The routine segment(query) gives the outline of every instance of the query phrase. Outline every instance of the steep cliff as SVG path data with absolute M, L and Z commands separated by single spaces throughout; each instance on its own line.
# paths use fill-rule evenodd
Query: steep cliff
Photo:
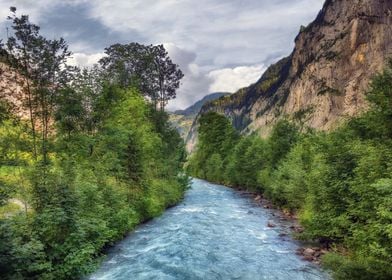
M 22 118 L 26 118 L 28 116 L 28 112 L 24 109 L 23 102 L 25 99 L 25 93 L 26 79 L 11 67 L 7 64 L 2 61 L 0 56 L 0 99 L 6 101 L 10 105 L 13 112 L 17 115 Z
M 256 131 L 262 136 L 267 135 L 274 123 L 281 118 L 289 118 L 316 129 L 327 130 L 334 128 L 343 120 L 358 113 L 366 108 L 366 103 L 364 97 L 371 77 L 383 68 L 387 58 L 392 56 L 392 0 L 327 0 L 315 20 L 306 27 L 301 27 L 301 31 L 295 39 L 295 47 L 290 56 L 279 61 L 270 67 L 256 83 L 245 88 L 230 96 L 205 104 L 199 114 L 209 111 L 216 111 L 224 114 L 230 118 L 236 128 L 244 133 Z M 195 122 L 188 138 L 188 150 L 193 148 L 195 140 L 196 126 Z

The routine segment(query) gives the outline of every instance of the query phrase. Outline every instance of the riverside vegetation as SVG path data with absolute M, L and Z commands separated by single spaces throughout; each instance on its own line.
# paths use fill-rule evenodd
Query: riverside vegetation
M 191 157 L 187 169 L 193 176 L 236 187 L 242 187 L 262 193 L 276 205 L 297 214 L 304 229 L 299 238 L 310 240 L 317 240 L 331 250 L 323 258 L 324 265 L 332 270 L 335 279 L 392 279 L 392 168 L 392 61 L 389 61 L 388 66 L 384 71 L 373 78 L 367 96 L 370 107 L 368 111 L 357 117 L 347 121 L 344 125 L 329 133 L 310 130 L 290 120 L 282 120 L 278 122 L 267 139 L 261 139 L 258 135 L 240 136 L 226 117 L 215 112 L 207 112 L 199 118 L 199 141 L 196 151 Z
M 120 239 L 138 224 L 160 214 L 166 207 L 176 204 L 182 197 L 189 180 L 182 172 L 185 155 L 183 142 L 178 134 L 169 124 L 164 108 L 168 100 L 175 98 L 183 74 L 170 59 L 163 46 L 146 46 L 135 43 L 112 45 L 105 50 L 106 56 L 94 68 L 80 69 L 66 65 L 71 54 L 64 39 L 49 40 L 40 35 L 38 26 L 30 23 L 27 16 L 17 16 L 15 8 L 11 8 L 10 20 L 12 27 L 8 41 L 0 48 L 2 69 L 14 71 L 24 91 L 21 97 L 1 93 L 0 112 L 0 273 L 1 279 L 77 279 L 93 270 L 104 249 Z M 199 147 L 190 159 L 187 168 L 193 176 L 233 186 L 242 186 L 262 193 L 280 207 L 297 213 L 305 230 L 299 238 L 318 240 L 332 250 L 323 259 L 324 264 L 333 270 L 336 279 L 392 279 L 392 217 L 391 213 L 392 197 L 392 61 L 390 67 L 373 79 L 368 95 L 370 110 L 330 133 L 312 131 L 293 121 L 283 120 L 276 125 L 268 139 L 261 139 L 256 135 L 240 136 L 224 116 L 210 112 L 200 118 Z
M 76 279 L 94 269 L 103 250 L 125 235 L 138 224 L 160 214 L 166 207 L 176 204 L 182 197 L 189 181 L 182 171 L 185 154 L 183 142 L 176 130 L 169 125 L 168 116 L 163 110 L 167 101 L 175 97 L 175 92 L 183 75 L 177 65 L 173 64 L 163 46 L 146 46 L 134 43 L 126 45 L 116 44 L 106 49 L 106 55 L 97 66 L 89 69 L 80 69 L 68 66 L 67 61 L 71 54 L 64 39 L 49 40 L 40 35 L 38 27 L 30 22 L 28 16 L 17 16 L 15 8 L 11 8 L 10 20 L 12 28 L 8 41 L 1 47 L 1 61 L 9 71 L 14 71 L 21 82 L 23 93 L 22 97 L 8 96 L 2 92 L 0 114 L 0 279 Z M 17 98 L 20 102 L 11 102 Z

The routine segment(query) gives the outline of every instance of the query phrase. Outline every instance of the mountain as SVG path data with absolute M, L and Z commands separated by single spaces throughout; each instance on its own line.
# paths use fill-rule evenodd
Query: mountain
M 231 95 L 205 104 L 201 109 L 199 115 L 212 110 L 221 113 L 231 119 L 234 126 L 243 133 L 257 132 L 260 136 L 267 136 L 275 123 L 282 118 L 287 118 L 316 129 L 323 130 L 331 130 L 348 117 L 353 116 L 366 109 L 364 94 L 368 88 L 370 78 L 384 67 L 387 58 L 392 56 L 392 0 L 353 0 L 349 1 L 333 0 L 327 0 L 315 20 L 306 27 L 302 26 L 299 33 L 295 39 L 295 47 L 292 53 L 287 57 L 270 66 L 257 82 Z M 193 148 L 197 132 L 197 119 L 192 127 L 188 141 L 188 150 Z
M 170 119 L 171 123 L 175 126 L 183 138 L 183 139 L 187 139 L 188 133 L 193 123 L 194 119 L 198 114 L 203 105 L 207 102 L 213 101 L 219 98 L 230 95 L 230 93 L 222 92 L 212 93 L 207 95 L 200 100 L 195 103 L 187 108 L 183 110 L 178 110 L 170 114 Z
M 215 100 L 223 96 L 226 96 L 230 94 L 231 93 L 221 92 L 215 92 L 217 93 L 212 93 L 207 95 L 200 100 L 195 103 L 187 108 L 183 110 L 178 110 L 173 113 L 177 115 L 189 116 L 193 115 L 197 115 L 202 107 L 206 102 Z

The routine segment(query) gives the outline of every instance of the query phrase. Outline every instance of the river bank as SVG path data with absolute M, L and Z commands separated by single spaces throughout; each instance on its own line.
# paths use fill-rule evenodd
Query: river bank
M 281 221 L 285 221 L 291 223 L 289 227 L 291 233 L 283 232 L 279 235 L 282 237 L 285 237 L 289 235 L 298 240 L 298 234 L 302 233 L 304 229 L 300 224 L 297 215 L 286 210 L 280 208 L 275 205 L 261 194 L 257 192 L 254 192 L 237 187 L 232 188 L 239 192 L 241 196 L 247 197 L 253 200 L 256 205 L 265 209 L 270 209 L 274 211 L 273 214 Z M 315 241 L 305 241 L 301 240 L 302 246 L 297 249 L 296 253 L 301 256 L 303 260 L 311 262 L 317 265 L 321 265 L 323 255 L 329 252 L 329 248 L 319 242 Z M 273 222 L 269 221 L 266 226 L 273 228 L 276 226 Z

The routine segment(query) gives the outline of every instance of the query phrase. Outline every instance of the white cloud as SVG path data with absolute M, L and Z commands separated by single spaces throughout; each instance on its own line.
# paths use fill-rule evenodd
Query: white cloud
M 208 77 L 211 78 L 212 82 L 209 88 L 209 92 L 234 92 L 241 88 L 248 86 L 253 83 L 254 83 L 260 78 L 262 74 L 266 69 L 264 65 L 256 65 L 252 66 L 243 66 L 231 68 L 226 68 L 212 71 L 208 73 Z
M 173 61 L 179 65 L 185 76 L 182 81 L 182 85 L 178 91 L 176 99 L 169 102 L 168 109 L 173 110 L 187 107 L 188 106 L 199 100 L 207 94 L 213 92 L 234 92 L 241 88 L 249 85 L 257 81 L 265 70 L 264 65 L 241 66 L 237 67 L 212 70 L 205 69 L 199 66 L 195 61 L 197 57 L 195 53 L 183 49 L 172 43 L 165 43 L 164 45 Z
M 92 66 L 98 62 L 105 54 L 103 53 L 86 54 L 82 53 L 74 53 L 70 59 L 68 59 L 68 64 L 71 65 L 76 66 L 87 67 Z

